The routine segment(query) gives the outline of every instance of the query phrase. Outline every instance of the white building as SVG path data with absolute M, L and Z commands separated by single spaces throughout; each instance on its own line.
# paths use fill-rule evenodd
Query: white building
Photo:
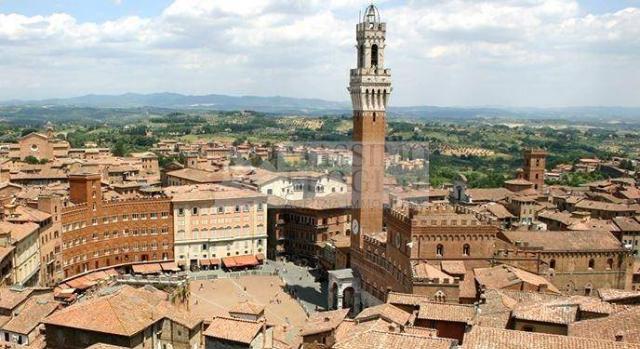
M 12 260 L 11 262 L 12 268 L 11 282 L 14 284 L 23 285 L 27 284 L 31 281 L 37 280 L 37 276 L 40 268 L 39 239 L 39 225 L 34 223 L 13 224 L 9 222 L 4 221 L 0 223 L 0 246 L 13 249 L 13 253 L 9 255 Z
M 353 163 L 353 154 L 350 150 L 340 149 L 309 149 L 308 152 L 308 160 L 310 165 L 317 166 L 335 166 L 340 167 L 351 166 Z
M 267 195 L 279 197 L 286 200 L 296 200 L 309 199 L 317 197 L 323 197 L 333 193 L 348 193 L 348 185 L 339 174 L 338 175 L 308 171 L 280 172 L 272 172 L 260 169 L 254 169 L 237 177 L 236 181 L 243 186 L 256 190 Z
M 183 265 L 191 267 L 218 266 L 227 257 L 252 256 L 256 261 L 264 257 L 267 241 L 267 197 L 257 191 L 214 184 L 178 186 L 165 188 L 165 194 L 172 198 L 174 217 L 174 237 L 175 258 L 179 265 Z

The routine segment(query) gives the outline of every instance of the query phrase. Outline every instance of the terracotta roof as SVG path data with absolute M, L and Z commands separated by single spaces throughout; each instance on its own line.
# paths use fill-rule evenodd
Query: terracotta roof
M 32 332 L 41 321 L 55 311 L 58 307 L 59 303 L 53 299 L 53 293 L 31 297 L 18 312 L 14 312 L 14 317 L 1 328 L 5 331 L 27 335 Z
M 169 172 L 165 175 L 175 177 L 183 179 L 194 182 L 203 183 L 217 183 L 231 180 L 231 176 L 230 173 L 225 171 L 215 172 L 203 170 L 192 168 L 185 168 Z
M 331 331 L 336 329 L 340 325 L 347 315 L 350 309 L 340 309 L 338 310 L 329 311 L 321 312 L 317 312 L 312 314 L 307 321 L 301 331 L 301 335 L 304 336 L 320 333 Z
M 635 218 L 629 217 L 625 217 L 619 216 L 621 217 L 617 217 L 613 218 L 613 221 L 618 228 L 622 231 L 625 232 L 640 232 L 640 222 L 638 222 Z
M 480 311 L 476 319 L 476 325 L 480 326 L 500 328 L 505 329 L 511 317 L 511 312 L 513 308 L 517 304 L 516 300 L 506 295 L 501 290 L 489 289 L 483 293 L 484 302 L 479 305 Z
M 429 300 L 428 296 L 424 295 L 414 294 L 401 293 L 392 291 L 388 293 L 387 299 L 386 303 L 397 305 L 404 305 L 419 306 L 420 304 Z
M 576 321 L 577 318 L 578 306 L 574 304 L 552 304 L 544 303 L 542 304 L 536 303 L 534 304 L 518 304 L 512 312 L 512 317 L 521 320 L 527 320 L 539 322 L 567 325 Z
M 21 241 L 39 229 L 39 225 L 31 222 L 20 224 L 14 224 L 3 220 L 0 224 L 0 234 L 9 234 L 13 240 L 17 241 Z
M 471 197 L 474 202 L 485 202 L 483 201 L 492 202 L 496 202 L 505 199 L 509 195 L 513 193 L 505 188 L 476 188 L 474 189 L 467 189 L 466 194 Z
M 177 202 L 194 201 L 245 198 L 266 198 L 266 195 L 256 191 L 252 190 L 233 187 L 217 184 L 197 184 L 195 185 L 173 186 L 164 188 L 164 193 L 171 198 L 171 202 Z
M 247 314 L 252 315 L 259 315 L 263 313 L 265 309 L 265 305 L 251 302 L 249 301 L 245 301 L 243 302 L 239 302 L 229 309 L 229 313 Z
M 452 284 L 455 278 L 443 272 L 437 268 L 425 262 L 421 262 L 413 266 L 413 274 L 414 278 L 423 279 L 429 279 L 448 280 Z
M 419 312 L 417 318 L 419 319 L 441 321 L 458 322 L 470 324 L 472 323 L 476 315 L 476 310 L 474 306 L 451 303 L 425 302 L 420 305 Z
M 512 179 L 504 182 L 505 184 L 516 185 L 528 185 L 532 186 L 535 184 L 525 179 Z
M 476 326 L 464 336 L 464 349 L 521 349 L 525 348 L 538 349 L 639 349 L 640 345 L 635 345 L 627 343 L 598 340 L 593 339 L 558 335 L 554 335 L 521 331 L 500 329 Z
M 600 298 L 604 301 L 608 302 L 629 299 L 640 299 L 640 291 L 625 290 L 615 289 L 607 289 L 603 288 L 598 290 L 598 294 Z
M 507 208 L 504 205 L 496 203 L 488 203 L 490 204 L 482 205 L 482 207 L 487 211 L 497 218 L 500 219 L 505 219 L 514 218 L 515 216 L 509 212 Z
M 49 213 L 27 206 L 19 205 L 18 204 L 10 215 L 6 217 L 6 220 L 12 222 L 42 222 L 52 217 Z
M 244 320 L 235 318 L 221 317 L 214 317 L 207 329 L 203 334 L 207 337 L 210 337 L 239 343 L 250 344 L 262 329 L 262 323 L 254 321 Z
M 621 204 L 609 203 L 598 201 L 588 200 L 584 199 L 574 205 L 577 209 L 586 210 L 592 209 L 604 211 L 619 212 L 638 212 L 638 207 L 635 205 Z
M 467 271 L 463 261 L 459 260 L 454 260 L 450 261 L 441 261 L 441 270 L 446 273 L 452 275 L 462 275 L 466 274 Z
M 574 231 L 504 231 L 503 233 L 511 243 L 515 244 L 518 241 L 528 243 L 529 248 L 535 247 L 550 251 L 575 251 L 598 250 L 618 250 L 622 248 L 620 241 L 608 231 L 591 230 L 578 232 Z
M 46 324 L 117 335 L 131 336 L 143 330 L 152 324 L 164 318 L 169 318 L 190 328 L 194 327 L 199 323 L 197 319 L 189 317 L 185 310 L 168 302 L 166 293 L 151 287 L 134 288 L 129 286 L 123 286 L 110 294 L 89 299 L 81 303 L 77 303 L 55 313 L 43 321 Z
M 617 335 L 623 335 L 623 342 L 629 342 L 640 343 L 640 307 L 631 307 L 612 314 L 607 317 L 580 321 L 570 324 L 568 330 L 568 335 L 595 339 L 610 340 L 615 340 Z
M 8 287 L 0 287 L 0 308 L 3 309 L 12 310 L 25 301 L 26 301 L 33 292 L 33 289 L 30 288 L 19 290 L 12 289 Z
M 369 331 L 356 336 L 351 337 L 345 341 L 336 343 L 332 348 L 339 349 L 370 349 L 393 348 L 431 349 L 449 349 L 454 348 L 457 341 L 449 339 L 435 338 L 403 333 L 395 333 L 379 331 Z
M 115 349 L 126 348 L 109 344 L 101 343 L 97 343 L 85 348 L 88 349 Z
M 404 311 L 393 305 L 386 303 L 372 307 L 366 308 L 357 315 L 355 319 L 359 322 L 375 319 L 381 318 L 395 323 L 399 325 L 406 325 L 412 315 Z
M 544 291 L 552 292 L 557 294 L 561 293 L 551 282 L 542 276 L 531 273 L 518 268 L 506 265 L 499 265 L 488 268 L 480 268 L 474 269 L 475 277 L 479 284 L 489 289 L 501 289 L 524 283 L 530 284 L 539 288 L 544 285 L 546 290 L 539 290 Z

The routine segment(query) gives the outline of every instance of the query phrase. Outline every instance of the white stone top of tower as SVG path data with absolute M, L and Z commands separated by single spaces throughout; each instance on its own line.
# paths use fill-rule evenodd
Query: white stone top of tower
M 381 22 L 380 18 L 380 14 L 376 6 L 372 4 L 365 9 L 365 11 L 362 20 L 363 23 L 379 23 Z
M 350 84 L 348 89 L 350 93 L 354 111 L 385 111 L 391 91 L 391 70 L 385 67 L 386 29 L 386 24 L 381 22 L 380 13 L 374 5 L 369 5 L 365 10 L 360 23 L 356 24 L 357 56 L 357 67 L 350 70 Z

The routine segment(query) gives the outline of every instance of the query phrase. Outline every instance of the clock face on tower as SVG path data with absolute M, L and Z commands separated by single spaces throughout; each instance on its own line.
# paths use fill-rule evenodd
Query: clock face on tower
M 351 226 L 352 228 L 352 233 L 356 235 L 359 233 L 359 223 L 357 219 L 353 219 L 352 222 Z

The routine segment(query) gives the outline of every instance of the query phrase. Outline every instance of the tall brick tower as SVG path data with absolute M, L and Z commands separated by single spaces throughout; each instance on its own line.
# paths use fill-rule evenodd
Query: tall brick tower
M 352 203 L 353 207 L 351 245 L 353 249 L 362 249 L 363 235 L 382 231 L 383 221 L 384 149 L 386 125 L 386 106 L 392 90 L 390 70 L 384 68 L 384 59 L 386 24 L 381 22 L 379 11 L 373 4 L 366 8 L 362 18 L 356 27 L 357 51 L 357 68 L 351 69 L 349 90 L 353 107 L 353 160 Z
M 524 179 L 528 180 L 534 184 L 534 189 L 539 192 L 543 192 L 544 182 L 544 176 L 546 164 L 546 160 L 547 152 L 541 149 L 528 149 L 524 151 Z

